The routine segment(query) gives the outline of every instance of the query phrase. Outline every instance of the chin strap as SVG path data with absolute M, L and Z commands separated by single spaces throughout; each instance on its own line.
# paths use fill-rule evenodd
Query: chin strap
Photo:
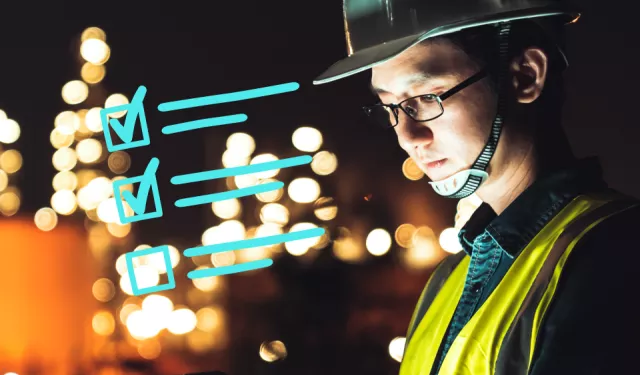
M 471 169 L 461 171 L 446 179 L 439 181 L 429 182 L 433 189 L 440 195 L 448 198 L 459 199 L 467 197 L 475 192 L 483 182 L 485 182 L 489 176 L 486 170 L 493 155 L 496 149 L 503 125 L 503 114 L 505 113 L 506 97 L 506 85 L 509 83 L 505 76 L 508 71 L 508 41 L 511 25 L 508 21 L 499 25 L 499 48 L 500 60 L 498 66 L 497 76 L 498 98 L 497 109 L 489 138 L 481 153 L 471 167 Z

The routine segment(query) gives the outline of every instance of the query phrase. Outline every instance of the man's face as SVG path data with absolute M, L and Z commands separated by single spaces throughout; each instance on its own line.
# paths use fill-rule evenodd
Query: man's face
M 496 113 L 496 98 L 489 87 L 488 78 L 484 78 L 460 91 L 443 101 L 444 113 L 436 119 L 425 122 L 416 122 L 399 110 L 399 124 L 394 128 L 400 145 L 431 180 L 436 181 L 444 179 L 471 166 L 482 150 L 489 136 L 492 123 Z M 439 95 L 454 87 L 474 74 L 479 70 L 467 55 L 448 42 L 433 43 L 416 45 L 395 58 L 372 69 L 372 84 L 383 104 L 398 103 L 407 98 L 430 93 Z

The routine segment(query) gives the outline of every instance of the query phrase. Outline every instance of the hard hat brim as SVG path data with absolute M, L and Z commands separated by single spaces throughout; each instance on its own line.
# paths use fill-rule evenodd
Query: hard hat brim
M 313 81 L 314 86 L 330 82 L 356 74 L 369 69 L 385 62 L 400 54 L 414 45 L 420 42 L 424 32 L 399 39 L 379 45 L 359 51 L 335 63 Z
M 314 86 L 338 80 L 364 71 L 392 59 L 411 47 L 427 39 L 473 27 L 515 20 L 533 18 L 542 18 L 552 16 L 558 16 L 566 23 L 574 23 L 580 16 L 580 12 L 546 8 L 547 9 L 529 9 L 525 11 L 514 12 L 498 15 L 494 15 L 483 19 L 469 20 L 458 23 L 440 27 L 430 30 L 391 41 L 358 51 L 347 57 L 335 63 L 313 81 Z

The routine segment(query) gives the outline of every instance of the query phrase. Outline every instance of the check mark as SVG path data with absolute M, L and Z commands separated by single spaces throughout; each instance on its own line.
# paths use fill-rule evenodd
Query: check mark
M 131 103 L 128 105 L 129 109 L 127 112 L 124 125 L 117 119 L 113 118 L 109 119 L 109 124 L 121 140 L 126 143 L 130 143 L 132 141 L 135 128 L 135 122 L 138 117 L 141 110 L 143 110 L 143 106 L 142 102 L 147 91 L 146 86 L 139 86 L 132 99 Z
M 155 181 L 155 174 L 159 165 L 159 158 L 152 158 L 147 167 L 138 188 L 138 196 L 134 197 L 130 191 L 126 190 L 121 193 L 123 197 L 131 207 L 136 214 L 139 215 L 143 214 L 146 208 L 147 201 L 151 188 Z

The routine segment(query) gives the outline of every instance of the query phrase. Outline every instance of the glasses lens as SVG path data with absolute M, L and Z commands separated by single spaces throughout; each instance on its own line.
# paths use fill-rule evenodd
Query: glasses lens
M 416 121 L 427 121 L 435 118 L 441 115 L 443 111 L 441 103 L 435 95 L 430 94 L 408 99 L 406 102 L 401 104 L 403 109 Z
M 375 124 L 377 126 L 385 128 L 391 127 L 395 125 L 396 119 L 392 109 L 390 107 L 382 105 L 374 105 L 376 106 L 365 107 L 364 111 Z

